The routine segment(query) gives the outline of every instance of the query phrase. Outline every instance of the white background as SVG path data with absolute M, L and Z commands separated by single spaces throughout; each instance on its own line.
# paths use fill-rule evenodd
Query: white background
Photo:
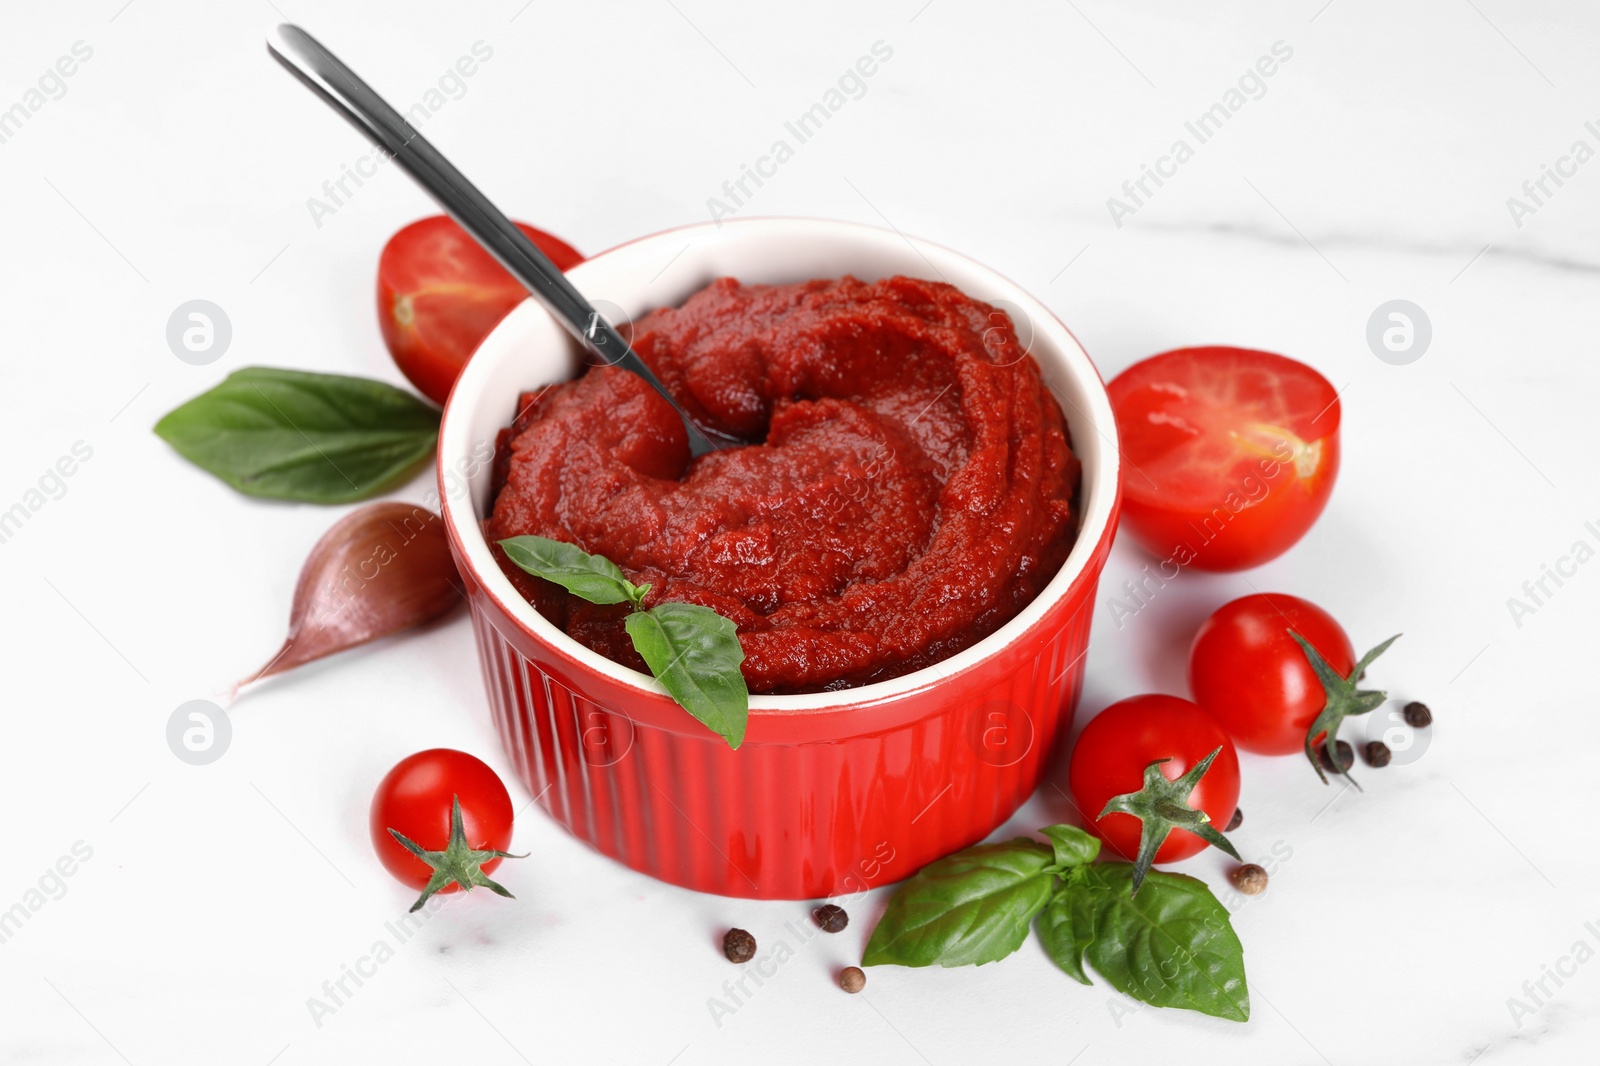
M 94 454 L 0 551 L 7 729 L 0 741 L 0 910 L 19 900 L 79 840 L 94 854 L 0 951 L 0 1057 L 9 1062 L 288 1064 L 337 1061 L 959 1063 L 1009 1056 L 1084 1066 L 1182 1054 L 1192 1063 L 1572 1063 L 1592 1054 L 1600 962 L 1571 963 L 1600 949 L 1592 821 L 1597 727 L 1592 687 L 1600 561 L 1586 564 L 1519 626 L 1506 602 L 1600 523 L 1590 424 L 1600 396 L 1593 337 L 1600 265 L 1600 163 L 1589 163 L 1518 227 L 1505 202 L 1600 119 L 1600 15 L 1557 2 L 994 3 L 744 4 L 706 0 L 612 4 L 105 1 L 7 6 L 0 42 L 0 109 L 82 39 L 94 55 L 0 150 L 5 359 L 0 360 L 0 511 L 18 501 L 78 440 Z M 264 363 L 400 379 L 382 347 L 372 303 L 376 256 L 389 233 L 433 208 L 389 167 L 318 225 L 306 202 L 368 148 L 264 54 L 263 32 L 284 16 L 308 26 L 397 104 L 413 103 L 480 39 L 494 54 L 425 131 L 508 210 L 594 252 L 636 235 L 707 218 L 707 202 L 880 39 L 894 57 L 741 211 L 885 223 L 961 250 L 1019 280 L 1072 326 L 1107 375 L 1170 346 L 1218 342 L 1277 349 L 1317 366 L 1343 391 L 1346 462 L 1329 512 L 1294 552 L 1242 576 L 1185 575 L 1120 630 L 1101 603 L 1080 719 L 1141 690 L 1183 693 L 1185 645 L 1205 613 L 1252 588 L 1299 593 L 1333 610 L 1361 648 L 1403 630 L 1373 680 L 1436 708 L 1430 747 L 1414 763 L 1361 773 L 1365 794 L 1321 786 L 1301 760 L 1243 757 L 1246 857 L 1290 850 L 1267 893 L 1238 909 L 1255 1013 L 1247 1025 L 1147 1009 L 1059 974 L 1035 945 L 982 970 L 873 970 L 863 996 L 839 993 L 833 974 L 858 956 L 882 898 L 855 904 L 847 933 L 813 939 L 720 1028 L 706 1008 L 732 970 L 714 946 L 729 924 L 774 944 L 806 905 L 720 899 L 666 887 L 598 856 L 532 808 L 518 822 L 509 902 L 479 894 L 451 903 L 319 1027 L 306 1001 L 366 953 L 411 900 L 372 857 L 365 811 L 376 780 L 402 755 L 439 744 L 479 753 L 515 784 L 491 731 L 465 616 L 283 678 L 234 707 L 232 747 L 213 766 L 185 766 L 163 739 L 169 714 L 257 667 L 279 645 L 298 564 L 338 510 L 246 500 L 180 460 L 149 429 L 162 413 L 239 367 Z M 1294 56 L 1136 215 L 1114 226 L 1105 204 L 1280 39 Z M 232 319 L 232 348 L 207 368 L 180 363 L 163 336 L 170 311 L 194 297 L 216 301 Z M 1381 363 L 1363 338 L 1372 309 L 1398 296 L 1427 310 L 1435 340 L 1412 366 Z M 1006 829 L 1030 831 L 1067 814 L 1048 784 Z M 1102 601 L 1147 560 L 1120 543 L 1102 584 Z M 1573 974 L 1535 1005 L 1522 986 L 1558 964 Z M 1213 852 L 1183 867 L 1221 889 L 1227 861 Z

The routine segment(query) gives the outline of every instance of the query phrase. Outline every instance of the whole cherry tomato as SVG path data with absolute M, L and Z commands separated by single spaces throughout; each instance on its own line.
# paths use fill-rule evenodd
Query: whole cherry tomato
M 468 359 L 491 330 L 528 294 L 523 286 L 448 216 L 427 217 L 403 228 L 390 239 L 381 253 L 378 274 L 378 314 L 383 337 L 400 370 L 424 395 L 442 405 Z M 554 236 L 520 222 L 515 224 L 563 271 L 582 261 L 580 253 Z
M 1222 727 L 1193 702 L 1169 695 L 1142 695 L 1117 702 L 1096 715 L 1080 733 L 1069 764 L 1069 787 L 1087 829 L 1125 858 L 1133 861 L 1138 855 L 1143 825 L 1138 817 L 1117 811 L 1098 817 L 1111 798 L 1141 791 L 1146 769 L 1153 761 L 1167 760 L 1159 769 L 1167 781 L 1176 781 L 1219 747 L 1216 757 L 1187 798 L 1188 806 L 1205 813 L 1216 831 L 1226 827 L 1238 805 L 1241 775 L 1236 750 Z M 1173 862 L 1195 855 L 1206 847 L 1208 842 L 1185 828 L 1173 828 L 1155 854 L 1155 863 Z
M 1318 606 L 1294 596 L 1274 593 L 1249 595 L 1224 605 L 1202 624 L 1192 643 L 1189 661 L 1190 688 L 1195 700 L 1227 730 L 1241 749 L 1262 754 L 1292 754 L 1303 750 L 1307 730 L 1327 702 L 1326 691 L 1301 648 L 1289 634 L 1292 629 L 1313 646 L 1342 678 L 1348 676 L 1357 661 L 1351 642 L 1336 620 Z
M 1336 389 L 1316 370 L 1279 354 L 1229 347 L 1200 347 L 1168 351 L 1132 365 L 1108 385 L 1124 456 L 1122 526 L 1137 543 L 1175 568 L 1229 571 L 1257 566 L 1283 553 L 1308 531 L 1328 503 L 1339 465 L 1340 406 Z
M 369 826 L 373 845 L 383 865 L 400 882 L 417 889 L 427 888 L 441 868 L 450 880 L 435 888 L 438 892 L 456 892 L 462 881 L 498 890 L 485 876 L 498 866 L 511 842 L 514 814 L 511 798 L 497 774 L 481 760 L 461 751 L 440 748 L 419 752 L 400 761 L 378 784 L 370 811 Z M 394 836 L 396 832 L 435 858 L 431 862 L 423 859 Z M 452 831 L 452 810 L 458 802 L 462 828 L 458 838 Z

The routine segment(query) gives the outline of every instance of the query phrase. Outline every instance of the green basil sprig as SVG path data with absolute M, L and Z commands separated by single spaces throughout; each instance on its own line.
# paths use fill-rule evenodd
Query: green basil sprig
M 252 366 L 233 373 L 221 383 L 170 412 L 155 425 L 155 432 L 186 458 L 239 491 L 252 496 L 332 504 L 363 500 L 401 483 L 434 454 L 441 412 L 409 393 L 372 379 Z
M 1242 946 L 1223 907 L 1202 881 L 1156 870 L 1147 874 L 1137 898 L 1132 894 L 1133 865 L 1120 862 L 1096 863 L 1100 842 L 1077 827 L 1060 825 L 1041 830 L 1049 845 L 1026 838 L 970 848 L 932 863 L 899 887 L 867 943 L 862 965 L 949 966 L 990 963 L 1019 949 L 1032 921 L 1044 949 L 1062 970 L 1083 984 L 1091 984 L 1084 961 L 1118 991 L 1154 1006 L 1183 1008 L 1242 1023 L 1250 1016 Z
M 560 585 L 568 591 L 590 602 L 603 605 L 630 602 L 639 605 L 650 585 L 636 586 L 629 582 L 619 567 L 606 557 L 587 553 L 573 545 L 549 538 L 527 535 L 500 540 L 499 545 L 513 562 L 526 572 Z
M 531 574 L 553 582 L 584 599 L 597 604 L 631 603 L 633 610 L 624 623 L 636 650 L 673 699 L 735 749 L 743 742 L 748 718 L 748 689 L 740 668 L 744 655 L 732 621 L 703 606 L 677 602 L 663 603 L 647 610 L 641 604 L 651 585 L 633 585 L 616 565 L 605 557 L 586 553 L 574 545 L 544 537 L 528 535 L 498 541 L 513 563 Z
M 1030 921 L 1048 903 L 1055 878 L 1054 856 L 1050 847 L 1022 837 L 1005 843 L 975 846 L 930 864 L 900 887 L 873 933 L 863 955 L 863 965 L 980 965 L 1002 959 L 1016 951 L 1026 939 Z
M 1147 874 L 1142 892 L 1135 898 L 1131 892 L 1132 866 L 1124 862 L 1088 864 L 1071 870 L 1052 901 L 1075 912 L 1064 927 L 1049 913 L 1040 921 L 1040 938 L 1050 956 L 1064 971 L 1087 984 L 1082 965 L 1084 959 L 1118 991 L 1155 1006 L 1182 1008 L 1241 1022 L 1249 1019 L 1249 1004 L 1241 944 L 1230 923 L 1228 913 L 1203 882 L 1189 876 L 1158 871 Z

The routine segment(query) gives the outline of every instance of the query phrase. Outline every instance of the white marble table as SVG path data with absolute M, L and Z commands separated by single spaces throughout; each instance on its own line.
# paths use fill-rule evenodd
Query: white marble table
M 680 1063 L 963 1063 L 1008 1054 L 1084 1066 L 1186 1052 L 1191 1063 L 1566 1063 L 1589 1060 L 1600 1011 L 1600 863 L 1589 840 L 1600 730 L 1592 699 L 1600 562 L 1560 563 L 1580 541 L 1600 548 L 1600 481 L 1587 431 L 1600 396 L 1593 344 L 1600 255 L 1598 147 L 1600 15 L 1551 1 L 1155 3 L 799 4 L 786 13 L 715 0 L 586 5 L 99 0 L 10 9 L 0 43 L 6 359 L 0 362 L 0 509 L 30 507 L 0 548 L 7 641 L 0 906 L 28 909 L 0 945 L 0 1057 L 8 1062 L 263 1063 L 418 1061 Z M 1318 367 L 1343 391 L 1346 464 L 1329 513 L 1295 552 L 1244 576 L 1185 575 L 1122 629 L 1100 612 L 1080 720 L 1129 693 L 1183 690 L 1183 646 L 1201 616 L 1252 587 L 1302 593 L 1335 611 L 1361 646 L 1403 629 L 1380 674 L 1395 695 L 1432 703 L 1438 722 L 1420 759 L 1364 775 L 1365 794 L 1322 788 L 1298 760 L 1245 757 L 1246 856 L 1285 855 L 1269 892 L 1238 910 L 1256 1009 L 1247 1026 L 1147 1008 L 1065 979 L 1035 947 L 980 971 L 877 970 L 854 999 L 832 986 L 835 968 L 856 959 L 879 899 L 859 905 L 845 935 L 815 938 L 719 1027 L 707 1008 L 731 970 L 712 946 L 726 925 L 778 932 L 803 906 L 709 898 L 655 883 L 598 856 L 532 809 L 517 824 L 516 904 L 477 895 L 444 908 L 402 945 L 388 928 L 410 901 L 370 854 L 364 814 L 373 783 L 400 755 L 438 744 L 476 751 L 511 778 L 488 721 L 465 617 L 301 672 L 236 707 L 230 750 L 204 768 L 174 759 L 163 735 L 171 710 L 252 669 L 280 640 L 295 571 L 329 511 L 247 501 L 185 465 L 148 431 L 161 413 L 242 365 L 288 365 L 400 379 L 382 348 L 371 306 L 375 255 L 388 233 L 431 208 L 392 168 L 328 191 L 368 150 L 265 57 L 262 35 L 281 16 L 303 22 L 395 99 L 437 103 L 424 129 L 510 210 L 591 251 L 724 208 L 885 223 L 966 251 L 1021 281 L 1070 323 L 1107 374 L 1166 347 L 1215 341 L 1283 350 Z M 163 336 L 172 309 L 199 297 L 225 309 L 234 335 L 222 360 L 199 368 L 176 360 Z M 1409 366 L 1381 362 L 1364 339 L 1371 311 L 1397 297 L 1425 309 L 1433 343 Z M 760 160 L 876 41 L 893 55 L 783 162 Z M 385 939 L 396 949 L 318 1026 L 307 1005 Z M 1521 618 L 1508 602 L 1558 563 L 1568 575 Z M 1063 815 L 1048 786 L 1007 827 L 1027 831 Z M 1124 543 L 1106 571 L 1103 600 L 1145 561 Z M 469 79 L 440 78 L 478 42 L 493 52 Z M 724 191 L 749 165 L 771 174 L 733 206 Z M 1184 867 L 1220 886 L 1226 859 L 1211 853 Z M 39 480 L 75 450 L 71 478 Z M 1277 48 L 1271 77 L 1240 79 Z

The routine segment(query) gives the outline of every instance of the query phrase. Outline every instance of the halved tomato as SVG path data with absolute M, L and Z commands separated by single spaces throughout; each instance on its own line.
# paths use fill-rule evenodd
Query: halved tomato
M 1340 405 L 1336 390 L 1319 372 L 1297 361 L 1269 352 L 1227 347 L 1199 347 L 1171 351 L 1145 359 L 1120 374 L 1108 385 L 1124 456 L 1122 526 L 1144 548 L 1173 566 L 1226 571 L 1256 566 L 1282 554 L 1310 529 L 1328 502 L 1339 466 Z
M 381 253 L 378 275 L 378 314 L 383 337 L 398 366 L 419 392 L 443 405 L 454 382 L 481 341 L 527 294 L 522 285 L 450 218 L 440 214 L 414 222 L 393 235 Z M 517 226 L 563 271 L 582 261 L 583 257 L 565 241 L 518 221 Z

